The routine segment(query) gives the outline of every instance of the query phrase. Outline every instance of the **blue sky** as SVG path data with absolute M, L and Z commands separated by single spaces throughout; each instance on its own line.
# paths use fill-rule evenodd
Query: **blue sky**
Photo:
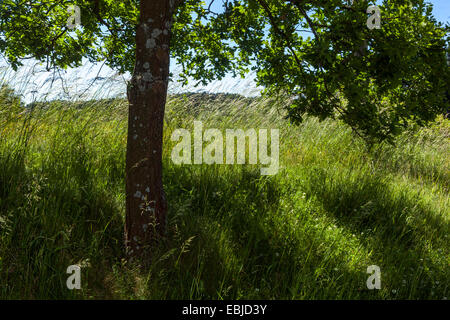
M 81 98 L 88 99 L 94 97 L 98 98 L 103 97 L 124 96 L 125 92 L 127 75 L 120 75 L 107 67 L 100 64 L 94 65 L 87 62 L 81 67 L 76 69 L 70 69 L 62 75 L 61 79 L 52 82 L 53 74 L 36 65 L 36 62 L 28 61 L 26 66 L 22 68 L 16 73 L 7 67 L 4 61 L 0 60 L 0 79 L 11 84 L 22 96 L 24 101 L 27 103 L 37 99 L 53 99 L 55 98 L 66 99 L 70 98 L 74 99 Z M 216 81 L 206 86 L 181 88 L 176 83 L 172 83 L 169 88 L 170 92 L 196 91 L 237 93 L 249 96 L 258 95 L 261 88 L 257 88 L 253 80 L 254 76 L 250 75 L 244 79 L 228 76 L 221 81 Z M 445 23 L 450 21 L 450 0 L 430 0 L 428 2 L 433 4 L 433 13 L 437 20 Z M 214 11 L 218 11 L 222 4 L 222 0 L 215 0 L 212 7 Z M 171 70 L 175 75 L 180 68 L 172 63 Z M 92 82 L 98 75 L 106 80 Z M 43 93 L 49 93 L 49 96 L 43 96 Z M 204 0 L 208 4 L 212 0 Z M 383 1 L 377 1 L 378 4 Z M 69 94 L 65 93 L 67 90 Z M 89 87 L 88 91 L 85 90 Z
M 433 10 L 434 15 L 438 21 L 445 22 L 449 22 L 450 20 L 450 0 L 431 0 L 430 3 L 432 3 L 434 7 Z

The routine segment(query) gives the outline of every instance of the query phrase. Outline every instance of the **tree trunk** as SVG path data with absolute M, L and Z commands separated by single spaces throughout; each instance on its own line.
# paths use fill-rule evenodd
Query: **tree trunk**
M 129 114 L 126 165 L 126 205 L 125 244 L 128 256 L 141 256 L 144 252 L 148 254 L 153 241 L 161 237 L 165 232 L 167 216 L 167 205 L 163 188 L 162 177 L 162 157 L 163 123 L 167 94 L 170 62 L 169 55 L 171 29 L 173 18 L 173 0 L 140 0 L 140 21 L 136 31 L 136 57 L 133 75 L 128 87 Z

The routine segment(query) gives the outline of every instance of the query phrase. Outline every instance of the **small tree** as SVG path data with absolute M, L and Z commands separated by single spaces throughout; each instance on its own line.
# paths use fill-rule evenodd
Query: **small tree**
M 125 236 L 126 245 L 132 255 L 139 254 L 145 246 L 164 232 L 167 208 L 162 181 L 162 144 L 163 120 L 169 77 L 170 56 L 175 57 L 183 68 L 183 82 L 187 83 L 187 75 L 202 83 L 221 78 L 228 72 L 243 75 L 250 70 L 256 71 L 258 84 L 264 86 L 267 94 L 285 93 L 296 98 L 288 110 L 289 118 L 295 122 L 301 122 L 305 113 L 324 119 L 338 117 L 353 128 L 356 133 L 370 142 L 391 139 L 412 121 L 423 126 L 445 110 L 445 92 L 449 85 L 449 73 L 445 55 L 446 33 L 449 29 L 433 19 L 430 5 L 421 0 L 384 0 L 380 16 L 370 7 L 375 1 L 315 0 L 223 0 L 221 10 L 213 13 L 214 0 L 207 3 L 195 0 L 78 0 L 68 1 L 48 0 L 24 1 L 2 0 L 0 4 L 0 50 L 15 69 L 23 59 L 31 56 L 47 64 L 48 68 L 56 67 L 63 68 L 80 66 L 83 56 L 94 62 L 105 60 L 110 67 L 122 72 L 133 72 L 128 87 L 129 113 L 126 170 L 126 213 Z M 81 26 L 71 32 L 67 25 L 67 21 L 80 8 Z M 69 5 L 76 5 L 76 10 L 67 10 Z

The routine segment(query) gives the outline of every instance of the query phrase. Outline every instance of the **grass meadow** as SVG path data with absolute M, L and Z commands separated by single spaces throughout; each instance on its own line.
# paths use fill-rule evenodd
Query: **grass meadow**
M 4 90 L 0 94 L 0 299 L 446 299 L 449 294 L 450 279 L 449 198 L 450 170 L 450 121 L 440 117 L 430 128 L 412 128 L 397 138 L 395 145 L 379 144 L 370 149 L 345 126 L 336 120 L 319 121 L 309 117 L 299 126 L 294 126 L 284 119 L 283 102 L 264 98 L 245 98 L 233 95 L 170 95 L 166 111 L 164 147 L 164 183 L 169 206 L 168 235 L 154 249 L 152 261 L 139 264 L 124 260 L 123 231 L 125 204 L 124 183 L 127 119 L 127 103 L 123 100 L 104 100 L 80 103 L 59 101 L 37 104 L 26 109 Z M 274 176 L 261 176 L 259 165 L 175 165 L 171 160 L 171 133 L 178 128 L 193 129 L 193 120 L 201 120 L 205 129 L 280 128 L 280 171 Z M 82 266 L 81 290 L 68 290 L 66 268 L 74 263 Z M 370 264 L 381 267 L 381 290 L 368 290 L 366 284 Z

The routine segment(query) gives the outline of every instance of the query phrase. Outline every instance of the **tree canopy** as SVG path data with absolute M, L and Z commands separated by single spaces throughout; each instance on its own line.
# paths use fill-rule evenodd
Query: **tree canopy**
M 256 72 L 258 85 L 265 87 L 266 94 L 286 94 L 294 98 L 288 109 L 288 117 L 295 122 L 300 122 L 307 113 L 321 118 L 338 117 L 369 141 L 390 140 L 411 122 L 424 125 L 449 108 L 446 98 L 450 78 L 446 55 L 449 27 L 437 22 L 432 15 L 432 6 L 423 0 L 385 0 L 379 6 L 381 13 L 380 28 L 367 28 L 367 21 L 371 14 L 366 9 L 376 1 L 316 0 L 221 0 L 221 9 L 213 12 L 220 0 L 198 1 L 178 1 L 173 23 L 170 49 L 171 55 L 182 67 L 182 78 L 186 83 L 188 75 L 197 81 L 206 82 L 223 78 L 228 72 L 244 76 L 250 69 Z M 93 62 L 105 60 L 109 66 L 121 72 L 134 71 L 136 27 L 139 21 L 139 2 L 135 0 L 99 0 L 49 1 L 1 0 L 0 5 L 0 50 L 15 69 L 23 59 L 34 57 L 49 67 L 75 67 L 81 65 L 83 57 Z M 73 30 L 68 29 L 67 22 L 72 13 L 67 9 L 71 5 L 79 6 L 81 15 L 81 26 Z

